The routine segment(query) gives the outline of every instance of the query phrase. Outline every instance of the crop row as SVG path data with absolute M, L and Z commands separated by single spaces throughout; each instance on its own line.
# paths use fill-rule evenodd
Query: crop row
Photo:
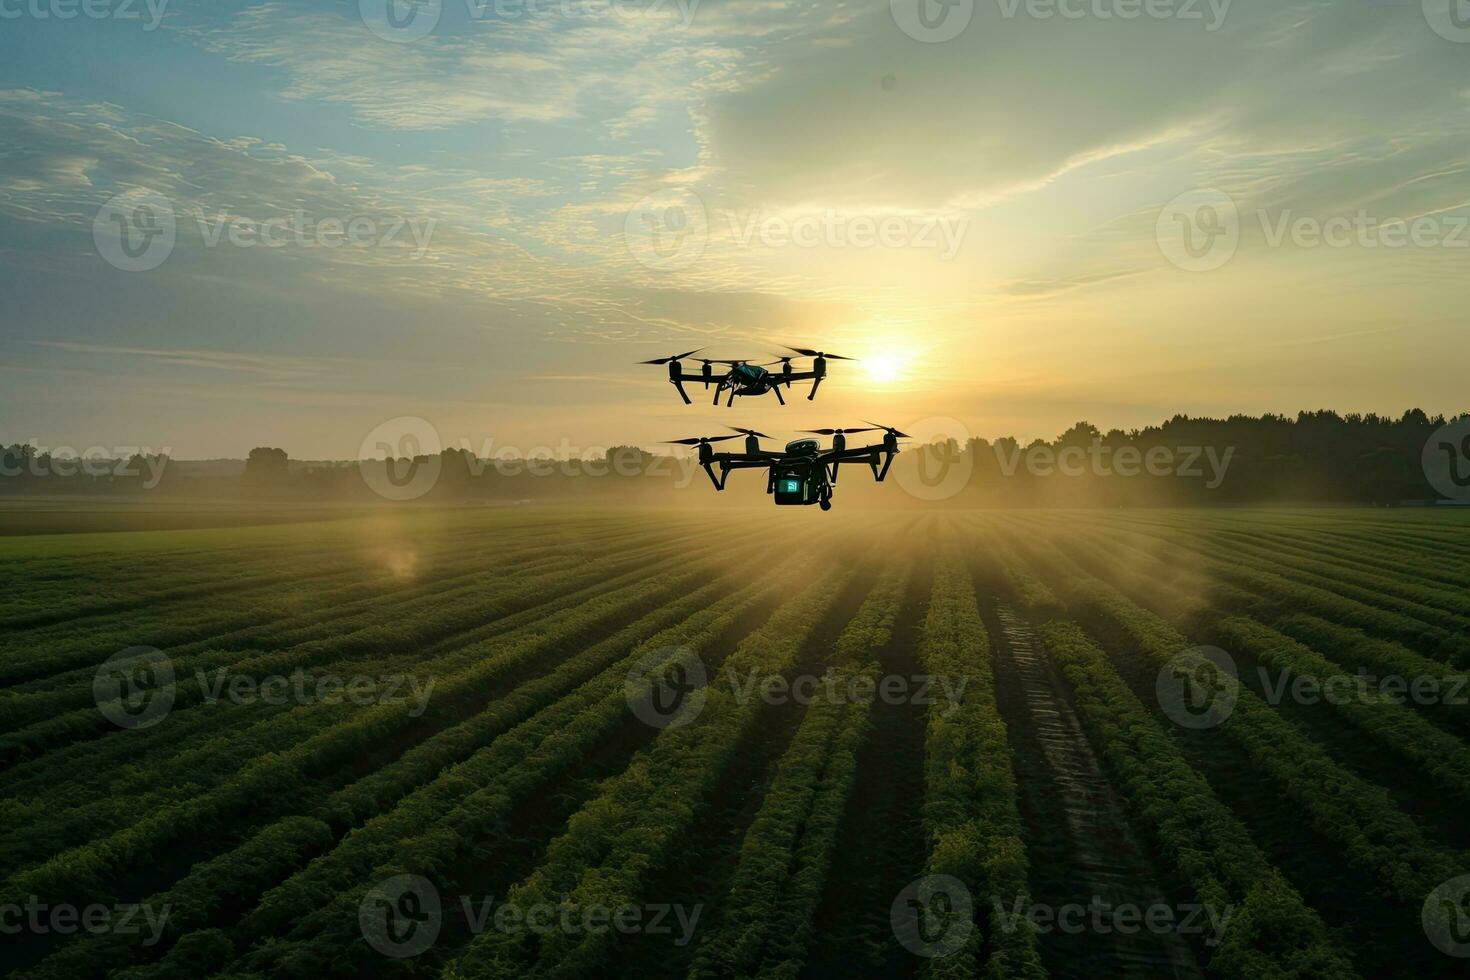
M 478 654 L 477 643 L 541 622 L 546 616 L 621 588 L 643 582 L 652 566 L 668 557 L 678 545 L 628 553 L 598 574 L 581 571 L 547 579 L 538 600 L 509 615 L 488 618 L 482 626 L 454 633 L 423 647 L 386 646 L 368 653 L 366 662 L 358 653 L 325 668 L 358 674 L 370 669 L 417 672 L 430 657 L 475 658 Z M 73 774 L 88 773 L 105 778 L 122 770 L 118 763 L 141 760 L 145 754 L 172 743 L 185 744 L 198 736 L 221 731 L 211 725 L 199 726 L 198 711 L 178 710 L 157 728 L 114 731 L 99 742 L 50 749 L 46 756 L 0 774 L 0 787 L 17 793 L 30 790 L 33 796 L 45 791 L 53 765 L 64 763 Z M 384 618 L 404 618 L 410 609 L 404 602 L 355 610 L 352 618 L 332 621 L 334 629 L 363 628 L 377 624 Z M 214 722 L 229 717 L 230 704 L 224 700 L 211 706 L 217 710 L 202 713 Z M 304 641 L 299 630 L 275 636 L 281 648 L 293 646 L 292 640 Z M 244 713 L 241 719 L 263 725 L 269 719 Z M 269 706 L 256 704 L 260 716 L 270 714 Z M 254 640 L 269 649 L 262 636 Z M 409 597 L 420 596 L 419 590 L 410 590 Z M 315 634 L 305 634 L 306 639 L 315 639 Z
M 386 604 L 397 604 L 462 585 L 571 567 L 578 562 L 614 554 L 627 545 L 625 539 L 615 536 L 595 549 L 577 548 L 569 553 L 534 541 L 507 551 L 501 560 L 488 567 L 476 554 L 463 554 L 461 543 L 446 544 L 442 552 L 423 552 L 417 559 L 426 573 L 410 582 L 399 581 L 383 570 L 367 580 L 338 585 L 341 574 L 320 574 L 314 565 L 296 569 L 294 577 L 278 589 L 232 592 L 227 606 L 216 597 L 145 613 L 113 616 L 81 628 L 33 637 L 25 643 L 25 656 L 16 655 L 0 662 L 0 681 L 19 694 L 65 686 L 97 666 L 98 651 L 143 645 L 164 649 L 176 657 L 223 645 L 255 647 L 281 646 L 314 637 L 348 615 L 376 610 L 381 616 Z M 67 674 L 69 667 L 81 673 Z
M 265 588 L 231 591 L 227 604 L 217 596 L 80 620 L 74 618 L 56 627 L 31 630 L 13 638 L 10 651 L 0 658 L 0 679 L 12 689 L 43 690 L 66 681 L 66 670 L 95 666 L 99 651 L 143 644 L 165 649 L 249 639 L 252 635 L 283 632 L 302 624 L 304 617 L 323 614 L 332 616 L 369 602 L 390 600 L 462 580 L 506 573 L 500 566 L 488 569 L 472 556 L 459 555 L 455 547 L 447 546 L 443 552 L 420 555 L 424 574 L 407 583 L 386 570 L 334 565 L 298 567 L 290 579 Z M 529 544 L 524 551 L 512 551 L 512 558 L 546 568 L 572 561 L 574 557 Z
M 50 820 L 22 823 L 4 839 L 6 861 L 56 852 L 60 843 L 72 844 L 135 821 L 149 808 L 186 803 L 260 756 L 283 751 L 318 734 L 352 713 L 352 705 L 311 705 L 265 718 L 221 744 L 192 747 L 188 742 L 179 756 L 140 767 L 132 781 L 143 796 L 129 795 L 126 784 L 114 785 L 107 796 L 59 817 L 54 796 L 15 804 L 38 814 L 50 811 Z M 696 583 L 703 571 L 698 567 L 649 578 L 641 569 L 609 584 L 623 586 L 602 596 L 587 597 L 548 617 L 544 613 L 506 633 L 492 646 L 480 645 L 469 651 L 460 650 L 414 665 L 419 676 L 433 678 L 436 684 L 425 714 L 412 723 L 417 727 L 431 726 L 449 714 L 456 669 L 472 663 L 483 686 L 490 677 L 500 677 L 502 686 L 519 671 L 549 669 L 554 643 L 563 649 L 661 605 Z M 484 686 L 468 689 L 479 698 L 489 697 L 493 688 Z M 222 702 L 216 709 L 241 710 Z
M 1333 562 L 1340 565 L 1369 570 L 1385 578 L 1396 587 L 1404 583 L 1456 595 L 1470 583 L 1470 561 L 1442 555 L 1432 555 L 1424 549 L 1410 549 L 1379 538 L 1343 539 L 1305 532 L 1232 527 L 1227 529 L 1229 534 L 1240 535 L 1251 542 L 1294 554 Z M 1425 560 L 1433 557 L 1433 565 Z
M 1431 889 L 1454 875 L 1455 861 L 1424 838 L 1410 818 L 1398 810 L 1385 790 L 1365 782 L 1332 761 L 1325 753 L 1242 684 L 1222 674 L 1218 677 L 1233 698 L 1233 714 L 1209 733 L 1232 742 L 1252 765 L 1299 805 L 1315 831 L 1338 845 L 1349 862 L 1375 878 L 1385 895 L 1405 904 L 1422 902 Z M 1156 668 L 1163 668 L 1195 646 L 1158 617 L 1139 608 L 1121 594 L 1102 583 L 1074 578 L 1066 584 L 1068 606 L 1088 622 L 1095 623 Z
M 397 760 L 313 804 L 310 796 L 302 801 L 328 822 L 349 826 L 367 820 L 321 857 L 267 893 L 231 934 L 230 950 L 248 944 L 251 936 L 272 935 L 295 926 L 302 931 L 323 918 L 345 891 L 376 865 L 379 857 L 426 832 L 453 811 L 456 801 L 526 760 L 514 737 L 538 713 L 577 699 L 567 691 L 617 672 L 610 667 L 642 638 L 659 629 L 688 615 L 697 620 L 704 605 L 720 610 L 751 596 L 714 601 L 729 583 L 717 580 L 636 621 L 540 678 L 518 686 L 471 717 L 409 749 Z M 106 950 L 77 944 L 47 962 L 41 975 L 64 976 L 80 965 L 105 963 Z M 456 705 L 475 700 L 482 678 L 467 675 L 449 683 L 446 693 Z M 231 882 L 221 882 L 222 889 L 252 901 L 280 877 L 258 882 L 253 892 Z M 285 955 L 291 943 L 271 943 L 273 953 Z M 528 652 L 539 652 L 545 645 L 533 645 Z
M 997 704 L 989 637 L 977 608 L 975 591 L 968 574 L 950 546 L 937 555 L 933 586 L 918 652 L 921 668 L 932 677 L 964 678 L 965 685 L 939 684 L 926 719 L 924 830 L 929 850 L 924 873 L 957 877 L 981 903 L 980 920 L 985 922 L 987 898 L 997 896 L 1024 901 L 1028 890 L 1028 868 L 1006 727 Z M 991 917 L 987 944 L 980 932 L 972 933 L 959 950 L 927 961 L 927 976 L 939 978 L 983 976 L 1012 978 L 1045 977 L 1031 928 L 1005 930 Z M 1017 575 L 1015 581 L 1039 609 L 1048 607 L 1049 592 L 1029 575 Z
M 393 618 L 386 622 L 383 608 L 365 609 L 358 615 L 337 624 L 338 632 L 329 638 L 310 640 L 279 651 L 244 656 L 229 650 L 207 650 L 198 654 L 171 658 L 176 677 L 190 678 L 201 670 L 207 674 L 223 670 L 233 677 L 259 678 L 289 674 L 293 670 L 390 650 L 417 657 L 428 645 L 442 641 L 477 630 L 494 629 L 495 620 L 543 601 L 546 596 L 564 595 L 669 555 L 678 545 L 663 545 L 628 553 L 596 565 L 580 564 L 535 576 L 505 576 L 499 589 L 489 591 L 472 585 L 426 595 L 393 608 Z M 0 738 L 0 758 L 12 759 L 72 739 L 107 730 L 110 724 L 94 701 L 90 676 L 85 685 L 17 701 L 12 711 L 47 711 L 50 718 Z M 204 701 L 205 693 L 198 685 L 180 684 L 175 691 L 176 709 Z
M 807 709 L 789 748 L 778 762 L 772 782 L 744 838 L 729 891 L 722 901 L 726 914 L 719 930 L 700 948 L 690 975 L 699 977 L 760 976 L 778 977 L 797 976 L 804 962 L 812 936 L 813 917 L 827 877 L 842 817 L 851 795 L 857 768 L 857 756 L 869 724 L 871 703 L 860 698 L 818 696 Z M 907 561 L 885 572 L 838 638 L 828 667 L 834 691 L 848 691 L 863 678 L 876 689 L 878 669 L 872 658 L 888 643 L 913 565 Z
M 1304 677 L 1345 696 L 1323 698 L 1350 722 L 1392 752 L 1420 766 L 1441 787 L 1461 800 L 1470 789 L 1470 767 L 1461 761 L 1464 744 L 1429 724 L 1421 715 L 1442 719 L 1464 728 L 1470 724 L 1470 710 L 1462 700 L 1470 690 L 1470 679 L 1462 672 L 1396 644 L 1372 639 L 1354 629 L 1338 626 L 1316 617 L 1297 614 L 1278 617 L 1273 629 L 1248 617 L 1213 615 L 1206 627 L 1207 634 L 1229 649 L 1253 654 L 1261 664 L 1277 669 L 1285 682 Z M 1190 608 L 1184 592 L 1168 577 L 1172 572 L 1155 564 L 1155 577 L 1114 576 L 1135 599 L 1180 609 Z M 1402 679 L 1405 695 L 1425 684 L 1446 697 L 1425 699 L 1379 697 L 1369 688 L 1367 696 L 1359 697 L 1357 679 L 1345 673 L 1343 667 L 1375 672 L 1374 676 Z M 1264 604 L 1248 599 L 1228 604 L 1257 611 Z M 1079 550 L 1075 537 L 1065 542 L 1068 550 Z M 1217 593 L 1210 597 L 1218 603 L 1225 597 Z M 1333 651 L 1329 659 L 1321 651 Z
M 1260 560 L 1238 559 L 1197 545 L 1192 547 L 1175 539 L 1168 539 L 1172 547 L 1187 555 L 1191 553 L 1200 566 L 1225 582 L 1231 583 L 1264 600 L 1279 612 L 1310 612 L 1327 619 L 1361 628 L 1379 636 L 1399 641 L 1414 649 L 1433 652 L 1457 665 L 1470 661 L 1470 639 L 1455 631 L 1431 624 L 1386 607 L 1398 603 L 1358 589 L 1358 600 L 1337 591 L 1353 591 L 1351 586 L 1326 587 L 1304 583 L 1289 575 L 1262 569 Z M 1222 582 L 1210 585 L 1209 598 L 1217 602 L 1232 595 Z
M 12 629 L 47 625 L 55 622 L 165 607 L 173 602 L 289 583 L 300 575 L 301 568 L 363 568 L 362 545 L 345 539 L 333 547 L 323 547 L 320 538 L 308 537 L 298 543 L 262 544 L 231 550 L 185 555 L 162 553 L 104 555 L 93 558 L 69 573 L 54 569 L 36 576 L 17 591 L 31 611 L 24 616 L 12 616 L 2 624 Z M 138 575 L 140 566 L 149 570 L 147 575 Z M 535 537 L 529 528 L 526 537 Z
M 1323 690 L 1336 690 L 1342 695 L 1325 698 L 1326 703 L 1373 742 L 1417 767 L 1440 789 L 1463 805 L 1470 804 L 1470 757 L 1463 742 L 1435 727 L 1414 711 L 1383 694 L 1370 690 L 1357 690 L 1354 678 L 1311 648 L 1246 617 L 1229 617 L 1212 622 L 1209 632 L 1218 644 L 1230 651 L 1245 651 L 1262 664 L 1281 672 L 1283 678 L 1312 680 Z
M 5 892 L 47 894 L 59 900 L 74 891 L 87 889 L 108 874 L 157 853 L 174 841 L 200 837 L 235 812 L 252 812 L 252 808 L 267 809 L 269 800 L 279 804 L 311 794 L 312 773 L 330 773 L 353 756 L 372 749 L 397 731 L 417 723 L 412 703 L 382 703 L 360 710 L 333 727 L 279 752 L 260 754 L 249 760 L 231 781 L 170 809 L 150 814 L 124 830 L 61 853 L 42 864 L 12 876 Z M 432 705 L 436 708 L 454 703 L 457 695 L 482 691 L 485 683 L 536 662 L 539 649 L 535 641 L 476 658 L 473 666 L 457 676 L 439 679 Z M 615 607 L 577 609 L 567 615 L 584 619 L 615 621 L 622 610 Z M 414 644 L 406 641 L 402 649 L 413 650 Z M 531 637 L 541 632 L 528 626 Z
M 1055 620 L 1040 627 L 1047 650 L 1072 687 L 1074 706 L 1139 824 L 1167 864 L 1172 878 L 1187 885 L 1207 908 L 1234 910 L 1220 944 L 1210 953 L 1209 968 L 1218 975 L 1253 980 L 1258 977 L 1303 978 L 1350 977 L 1355 974 L 1318 917 L 1254 843 L 1240 823 L 1187 761 L 1160 725 L 1112 668 L 1103 652 L 1075 624 Z
M 287 932 L 287 938 L 268 941 L 245 961 L 251 968 L 273 973 L 313 975 L 334 965 L 320 960 L 323 955 L 352 944 L 358 903 L 373 883 L 406 867 L 448 889 L 495 852 L 497 844 L 506 842 L 513 813 L 530 795 L 549 786 L 632 720 L 623 679 L 630 666 L 654 651 L 680 645 L 709 660 L 717 641 L 796 582 L 805 569 L 798 566 L 690 616 L 687 621 L 657 633 L 611 667 L 572 690 L 516 691 L 540 699 L 522 706 L 522 721 L 464 762 L 349 835 L 332 852 L 266 896 L 239 928 L 241 945 Z M 360 808 L 375 801 L 374 786 L 333 804 Z M 819 577 L 816 588 L 832 579 Z
M 524 912 L 529 906 L 569 904 L 619 909 L 640 902 L 645 870 L 674 861 L 678 842 L 688 831 L 698 802 L 708 796 L 758 717 L 758 704 L 720 686 L 710 687 L 701 712 L 691 724 L 663 730 L 647 752 L 634 759 L 621 774 L 600 786 L 597 796 L 571 818 L 566 833 L 551 843 L 545 861 L 531 876 L 511 890 L 504 904 Z M 855 571 L 850 563 L 841 563 L 827 576 L 794 594 L 761 629 L 747 637 L 726 661 L 736 675 L 775 676 L 793 668 L 806 641 L 828 610 L 833 609 Z M 528 935 L 522 932 L 487 931 L 476 937 L 451 969 L 463 975 L 521 977 L 554 963 L 567 974 L 588 973 L 603 961 L 609 935 Z
M 1470 625 L 1470 600 L 1465 599 L 1463 591 L 1412 583 L 1403 576 L 1366 568 L 1363 562 L 1322 556 L 1308 557 L 1279 542 L 1257 542 L 1242 534 L 1227 532 L 1220 535 L 1201 538 L 1230 554 L 1267 560 L 1303 581 L 1315 584 L 1334 583 L 1351 587 L 1344 594 L 1361 599 L 1366 596 L 1376 596 L 1378 602 L 1387 602 L 1404 613 L 1451 630 Z
M 518 626 L 493 642 L 457 649 L 413 665 L 417 676 L 435 679 L 434 693 L 422 718 L 406 714 L 413 705 L 401 705 L 394 723 L 421 730 L 456 711 L 466 694 L 483 698 L 527 670 L 547 670 L 554 662 L 549 652 L 577 643 L 660 604 L 697 580 L 700 567 L 652 577 L 640 569 L 608 584 L 623 587 L 576 603 L 548 616 L 544 610 L 532 617 L 507 617 L 506 626 Z M 226 742 L 203 746 L 216 754 L 173 761 L 167 770 L 182 782 L 172 790 L 183 797 L 171 803 L 186 812 L 218 791 L 214 785 L 236 771 L 247 771 L 258 761 L 332 735 L 331 726 L 352 727 L 365 711 L 352 718 L 348 706 L 314 704 L 263 720 Z M 75 822 L 78 833 L 93 833 L 119 823 L 127 827 L 147 820 L 136 799 L 115 793 L 88 806 Z M 9 854 L 24 855 L 50 844 L 73 821 L 56 822 L 54 816 L 35 825 L 34 836 L 19 835 L 9 841 Z M 160 792 L 147 781 L 147 770 L 139 770 L 138 783 L 150 792 Z M 167 788 L 157 805 L 169 804 L 172 792 Z

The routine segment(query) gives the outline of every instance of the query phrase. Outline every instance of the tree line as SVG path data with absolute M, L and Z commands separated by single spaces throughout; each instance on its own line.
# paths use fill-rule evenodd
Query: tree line
M 1413 409 L 1398 417 L 1323 411 L 1214 418 L 1177 415 L 1154 427 L 1103 430 L 1081 421 L 1053 440 L 982 439 L 904 447 L 889 478 L 909 493 L 894 493 L 845 467 L 840 489 L 845 499 L 900 506 L 1174 506 L 1303 503 L 1383 505 L 1433 502 L 1447 496 L 1443 488 L 1466 486 L 1462 500 L 1470 497 L 1470 413 L 1450 419 Z M 411 499 L 430 502 L 560 499 L 659 504 L 677 490 L 679 504 L 708 502 L 713 489 L 690 458 L 659 455 L 625 445 L 588 459 L 482 459 L 460 448 L 412 459 L 295 463 L 282 448 L 259 446 L 233 468 L 174 461 L 164 454 L 136 453 L 125 459 L 62 457 L 20 443 L 0 447 L 0 494 L 157 494 L 186 498 L 261 498 L 321 502 L 373 502 L 403 498 L 392 491 L 417 479 L 422 490 Z M 763 503 L 762 488 L 736 478 L 721 503 Z M 1447 427 L 1465 423 L 1463 438 Z

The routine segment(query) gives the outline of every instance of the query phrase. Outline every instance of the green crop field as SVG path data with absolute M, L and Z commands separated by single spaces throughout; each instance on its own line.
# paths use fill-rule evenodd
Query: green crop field
M 0 537 L 0 863 L 0 971 L 24 977 L 1043 977 L 1463 977 L 1470 943 L 1470 513 L 1423 510 L 955 512 L 712 515 L 628 510 L 482 509 L 392 511 L 248 526 L 189 528 L 210 518 L 160 519 L 156 530 Z

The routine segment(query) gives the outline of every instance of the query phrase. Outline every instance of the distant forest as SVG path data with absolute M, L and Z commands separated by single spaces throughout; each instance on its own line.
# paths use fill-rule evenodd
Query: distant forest
M 1158 426 L 1104 432 L 1082 421 L 1051 442 L 971 439 L 964 444 L 905 446 L 884 486 L 875 486 L 862 465 L 843 466 L 838 498 L 886 506 L 1192 506 L 1259 504 L 1426 504 L 1447 498 L 1470 499 L 1470 434 L 1443 429 L 1453 423 L 1470 430 L 1470 414 L 1448 419 L 1414 409 L 1397 418 L 1323 411 L 1218 419 L 1177 416 Z M 713 487 L 691 458 L 658 456 L 634 447 L 616 447 L 597 459 L 479 459 L 466 450 L 446 449 L 437 456 L 393 461 L 300 463 L 279 448 L 257 447 L 245 461 L 175 461 L 159 455 L 125 459 L 54 457 L 24 443 L 0 448 L 0 495 L 90 494 L 209 500 L 249 499 L 323 503 L 484 503 L 544 500 L 689 505 L 715 502 Z M 762 473 L 734 474 L 721 503 L 764 503 Z

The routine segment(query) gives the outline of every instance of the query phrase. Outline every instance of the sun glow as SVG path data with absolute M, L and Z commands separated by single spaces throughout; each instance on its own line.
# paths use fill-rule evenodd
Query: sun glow
M 893 384 L 901 379 L 907 364 L 907 357 L 889 351 L 879 352 L 862 359 L 862 364 L 869 382 L 882 385 Z

